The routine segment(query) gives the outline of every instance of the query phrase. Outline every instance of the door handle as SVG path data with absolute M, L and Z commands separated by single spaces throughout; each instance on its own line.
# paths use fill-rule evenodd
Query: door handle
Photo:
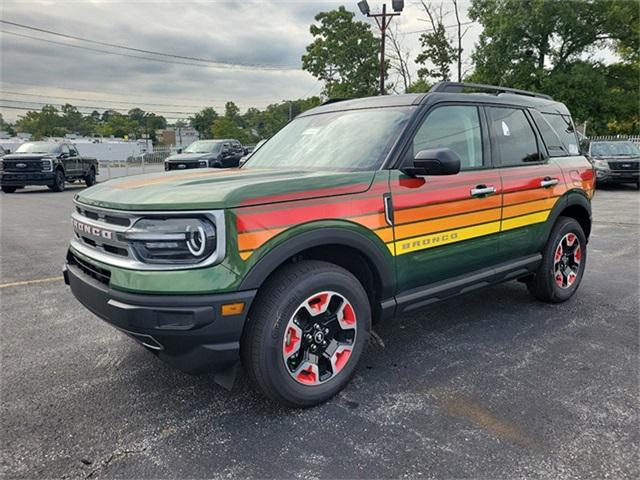
M 542 181 L 541 179 L 540 186 L 543 188 L 547 188 L 558 184 L 559 180 L 556 178 L 545 177 Z
M 496 193 L 496 189 L 494 186 L 478 185 L 476 187 L 471 189 L 470 193 L 472 197 L 481 197 L 491 195 Z

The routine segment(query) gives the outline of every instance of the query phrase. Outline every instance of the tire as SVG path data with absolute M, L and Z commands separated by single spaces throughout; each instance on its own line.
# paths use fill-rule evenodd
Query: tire
M 348 271 L 331 263 L 319 261 L 302 261 L 282 267 L 261 288 L 251 310 L 241 341 L 241 359 L 251 381 L 269 398 L 290 407 L 310 407 L 328 400 L 344 388 L 353 374 L 368 338 L 371 327 L 371 310 L 368 297 L 360 282 Z M 315 357 L 315 369 L 312 364 Z
M 48 188 L 55 192 L 60 192 L 64 191 L 65 185 L 65 177 L 64 173 L 60 170 L 56 170 L 53 183 Z
M 585 234 L 581 226 L 574 218 L 560 216 L 555 224 L 543 253 L 543 259 L 535 275 L 527 284 L 528 289 L 532 296 L 541 301 L 551 303 L 561 303 L 572 297 L 580 285 L 585 269 L 587 257 L 587 244 Z
M 17 187 L 13 186 L 2 186 L 1 188 L 3 192 L 8 194 L 13 193 L 16 191 Z
M 94 168 L 90 168 L 89 172 L 87 174 L 84 178 L 85 184 L 88 188 L 89 187 L 93 186 L 96 182 L 96 174 Z

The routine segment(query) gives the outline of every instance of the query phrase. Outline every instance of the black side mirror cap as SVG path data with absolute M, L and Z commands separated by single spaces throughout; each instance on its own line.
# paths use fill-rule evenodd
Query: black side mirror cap
M 402 172 L 410 176 L 424 176 L 431 175 L 435 176 L 446 175 L 454 175 L 459 173 L 461 168 L 461 161 L 457 154 L 449 148 L 438 148 L 419 151 L 416 155 L 412 166 L 401 168 Z

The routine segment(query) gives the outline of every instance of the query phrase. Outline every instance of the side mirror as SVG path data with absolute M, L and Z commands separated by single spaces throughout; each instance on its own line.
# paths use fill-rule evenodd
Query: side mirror
M 182 148 L 179 148 L 176 150 L 177 154 L 181 154 L 182 152 Z
M 411 176 L 444 175 L 454 175 L 460 173 L 461 161 L 457 154 L 448 148 L 439 148 L 433 149 L 423 150 L 417 153 L 412 166 L 407 167 L 400 169 L 406 174 Z
M 244 149 L 243 147 L 243 155 L 248 155 L 249 153 L 249 149 L 245 147 Z

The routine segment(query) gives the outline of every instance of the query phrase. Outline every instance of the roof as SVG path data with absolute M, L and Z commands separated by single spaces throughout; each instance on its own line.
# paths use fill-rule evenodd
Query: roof
M 305 116 L 338 111 L 374 108 L 406 106 L 426 104 L 436 100 L 447 101 L 471 101 L 479 103 L 513 105 L 534 108 L 542 112 L 551 113 L 569 114 L 568 110 L 565 105 L 554 100 L 548 95 L 503 87 L 487 85 L 452 82 L 442 82 L 437 84 L 427 93 L 377 96 L 345 100 L 333 99 L 320 106 L 302 113 L 300 116 Z M 474 93 L 463 93 L 464 88 L 478 91 Z

